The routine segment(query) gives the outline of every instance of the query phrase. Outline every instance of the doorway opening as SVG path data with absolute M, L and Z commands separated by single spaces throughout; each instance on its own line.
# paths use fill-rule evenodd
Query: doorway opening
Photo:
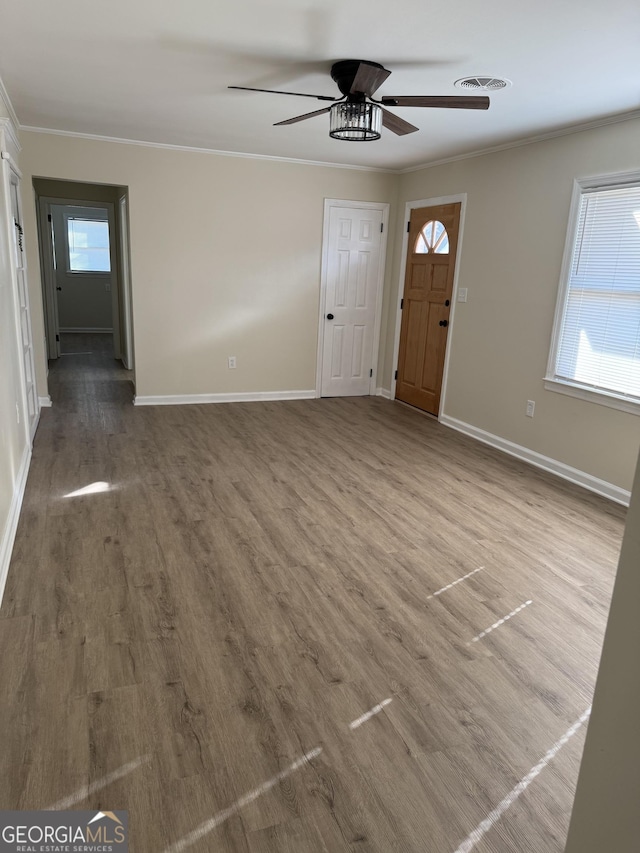
M 132 401 L 135 387 L 132 302 L 129 246 L 128 189 L 122 186 L 90 184 L 34 177 L 33 182 L 36 198 L 50 392 L 54 404 L 59 381 L 82 375 L 85 382 L 92 376 L 117 380 Z

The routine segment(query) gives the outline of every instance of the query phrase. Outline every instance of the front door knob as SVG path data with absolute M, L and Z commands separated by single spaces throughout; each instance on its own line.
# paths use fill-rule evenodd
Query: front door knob
M 446 320 L 442 320 L 438 322 L 440 326 L 444 327 L 448 326 L 448 321 Z

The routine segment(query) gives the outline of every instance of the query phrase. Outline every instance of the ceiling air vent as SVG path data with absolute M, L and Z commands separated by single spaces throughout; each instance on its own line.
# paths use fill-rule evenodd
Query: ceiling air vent
M 476 91 L 494 91 L 506 88 L 511 85 L 511 81 L 500 78 L 488 76 L 472 76 L 457 80 L 454 85 L 460 89 Z

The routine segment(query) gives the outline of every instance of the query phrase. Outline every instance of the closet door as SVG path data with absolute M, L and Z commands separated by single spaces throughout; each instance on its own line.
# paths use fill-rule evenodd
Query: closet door
M 0 199 L 4 207 L 3 216 L 7 216 L 11 240 L 11 252 L 12 282 L 16 315 L 17 335 L 20 352 L 22 381 L 25 397 L 27 429 L 29 441 L 33 438 L 39 415 L 39 405 L 36 388 L 33 343 L 27 283 L 26 262 L 20 193 L 20 176 L 11 159 L 5 156 L 4 151 L 1 162 Z

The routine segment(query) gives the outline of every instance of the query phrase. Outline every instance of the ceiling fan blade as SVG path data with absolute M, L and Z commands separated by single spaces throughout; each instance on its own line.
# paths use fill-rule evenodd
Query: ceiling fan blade
M 386 96 L 381 99 L 381 103 L 386 106 L 413 107 L 430 107 L 485 110 L 489 108 L 490 102 L 489 98 L 485 96 L 400 96 L 394 97 Z
M 282 121 L 275 123 L 274 126 L 288 125 L 295 123 L 329 112 L 331 108 L 327 107 L 322 109 L 298 116 Z
M 239 86 L 229 86 L 226 88 L 239 90 L 259 92 L 272 93 L 312 98 L 319 100 L 329 101 L 333 102 L 342 99 L 329 96 L 314 95 L 305 93 L 290 92 L 286 91 L 265 89 Z
M 350 94 L 364 94 L 370 96 L 378 89 L 391 73 L 387 69 L 361 61 L 350 89 Z
M 386 110 L 382 109 L 382 123 L 384 127 L 398 135 L 405 135 L 419 130 L 419 128 L 390 112 Z

